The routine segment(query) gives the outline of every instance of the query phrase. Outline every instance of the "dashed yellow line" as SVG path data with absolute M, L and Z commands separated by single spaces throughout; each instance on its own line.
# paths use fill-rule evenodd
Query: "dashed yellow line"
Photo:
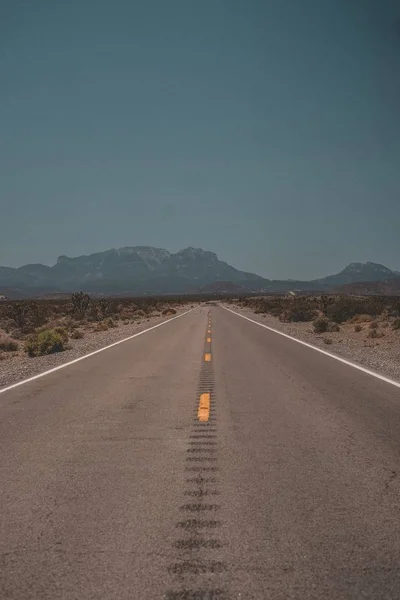
M 207 343 L 211 343 L 211 337 L 207 337 L 207 341 L 206 339 Z
M 210 362 L 211 360 L 211 353 L 205 353 L 204 358 L 204 359 L 206 362 Z
M 210 407 L 210 393 L 203 393 L 200 397 L 198 413 L 198 417 L 199 421 L 208 421 L 209 419 Z

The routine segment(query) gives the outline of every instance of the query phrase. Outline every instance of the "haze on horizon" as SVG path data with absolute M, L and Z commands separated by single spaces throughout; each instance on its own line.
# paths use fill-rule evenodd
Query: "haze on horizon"
M 151 245 L 176 251 L 190 245 L 210 250 L 235 267 L 271 278 L 310 279 L 339 271 L 349 262 L 370 260 L 399 271 L 400 177 L 400 9 L 397 0 L 275 0 L 131 1 L 73 0 L 66 2 L 2 0 L 0 16 L 0 265 L 15 266 L 35 262 L 54 264 L 59 254 L 75 256 L 123 246 Z

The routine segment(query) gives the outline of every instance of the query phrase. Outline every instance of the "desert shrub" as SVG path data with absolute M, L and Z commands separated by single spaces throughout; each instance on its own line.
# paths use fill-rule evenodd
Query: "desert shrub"
M 366 312 L 364 303 L 358 299 L 352 298 L 340 298 L 335 302 L 328 306 L 326 312 L 328 318 L 337 323 L 342 323 L 351 319 L 357 315 L 362 314 Z
M 84 336 L 83 332 L 78 329 L 75 329 L 71 334 L 70 338 L 71 337 L 73 339 L 82 339 Z
M 369 328 L 372 329 L 378 329 L 378 325 L 377 321 L 372 321 L 371 323 L 370 321 Z
M 34 356 L 47 355 L 65 350 L 65 345 L 66 341 L 64 335 L 54 329 L 46 329 L 32 334 L 27 340 L 25 344 L 25 350 L 29 356 Z
M 11 339 L 7 337 L 0 337 L 0 350 L 6 352 L 10 352 L 17 351 L 18 349 L 18 343 Z
M 134 311 L 134 316 L 137 317 L 142 317 L 146 316 L 145 312 L 143 310 L 139 309 L 138 309 Z
M 378 332 L 377 329 L 371 329 L 368 334 L 368 338 L 370 338 L 374 339 L 384 337 L 384 333 L 382 332 Z
M 113 328 L 117 327 L 117 325 L 112 318 L 108 318 L 107 320 L 106 318 L 106 324 L 107 324 L 109 328 Z
M 393 329 L 395 330 L 399 330 L 400 328 L 400 318 L 396 318 L 393 323 Z
M 360 324 L 356 324 L 354 328 L 354 331 L 357 332 L 361 332 L 363 328 L 362 327 Z
M 103 322 L 99 322 L 95 327 L 94 331 L 97 332 L 107 331 L 109 328 L 109 326 L 107 322 L 105 321 L 101 321 Z
M 91 300 L 90 296 L 81 291 L 73 294 L 72 293 L 71 300 L 73 307 L 73 312 L 79 316 L 79 317 L 83 319 L 90 304 Z
M 382 314 L 386 309 L 387 301 L 384 297 L 378 296 L 373 296 L 364 299 L 365 307 L 366 308 L 365 312 L 373 316 L 377 316 Z
M 286 310 L 281 313 L 280 318 L 282 321 L 293 322 L 308 322 L 313 320 L 317 317 L 317 312 L 309 307 L 305 306 L 297 305 L 299 306 L 294 306 L 290 309 Z
M 162 313 L 163 316 L 173 315 L 177 314 L 177 313 L 176 309 L 172 308 L 167 308 L 163 310 Z
M 324 314 L 326 314 L 326 313 L 328 306 L 334 303 L 335 299 L 333 297 L 329 297 L 324 295 L 317 299 L 317 305 L 320 311 Z
M 340 328 L 338 324 L 334 322 L 329 322 L 328 328 L 328 332 L 339 332 L 340 330 Z
M 324 343 L 328 345 L 331 345 L 333 342 L 331 338 L 323 338 Z
M 26 325 L 27 321 L 27 305 L 23 303 L 17 302 L 11 302 L 8 308 L 8 315 L 10 319 L 12 319 L 17 327 L 22 328 Z
M 68 332 L 64 327 L 58 326 L 54 328 L 54 329 L 57 334 L 61 336 L 61 337 L 65 343 L 68 341 Z
M 46 310 L 44 305 L 39 303 L 35 301 L 32 301 L 26 304 L 26 314 L 31 324 L 36 328 L 44 325 L 47 319 L 45 314 Z
M 110 314 L 112 310 L 113 307 L 112 302 L 104 298 L 100 298 L 102 299 L 97 300 L 96 304 L 97 306 L 98 312 L 101 318 L 102 319 L 106 318 L 106 316 Z
M 313 323 L 314 332 L 317 333 L 324 333 L 328 331 L 329 325 L 329 320 L 324 317 L 320 317 L 316 319 L 315 319 Z
M 85 313 L 90 321 L 102 321 L 112 314 L 113 311 L 117 309 L 113 302 L 104 298 L 101 298 L 97 300 L 91 300 Z
M 360 315 L 356 315 L 352 318 L 350 320 L 351 323 L 365 323 L 373 321 L 371 315 L 363 314 L 358 314 Z

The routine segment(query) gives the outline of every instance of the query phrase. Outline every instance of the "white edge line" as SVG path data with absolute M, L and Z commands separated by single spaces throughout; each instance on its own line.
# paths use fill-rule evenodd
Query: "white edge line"
M 275 333 L 316 351 L 324 355 L 334 359 L 340 362 L 356 369 L 362 372 L 394 386 L 400 389 L 400 383 L 383 375 L 368 369 L 350 361 L 328 352 L 318 347 L 275 329 L 250 318 L 245 316 L 226 307 L 221 304 L 220 306 L 224 309 L 246 320 Z
M 141 335 L 157 328 L 183 316 L 195 309 L 193 308 L 169 319 L 144 330 L 94 351 L 68 362 L 62 364 L 49 370 L 40 373 L 31 377 L 8 386 L 4 388 L 0 389 L 0 394 L 38 379 L 62 369 L 67 367 L 92 356 L 137 337 Z

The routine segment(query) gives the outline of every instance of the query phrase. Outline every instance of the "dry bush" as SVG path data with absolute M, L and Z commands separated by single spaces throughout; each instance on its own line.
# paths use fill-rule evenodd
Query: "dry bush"
M 4 352 L 14 352 L 18 350 L 18 343 L 14 340 L 8 337 L 4 336 L 0 336 L 0 350 Z
M 172 308 L 167 308 L 163 310 L 161 314 L 164 316 L 174 315 L 178 313 L 177 312 L 176 309 Z
M 71 339 L 81 339 L 84 337 L 84 333 L 80 330 L 78 329 L 76 329 L 72 331 L 71 336 L 70 334 Z
M 378 329 L 379 326 L 377 321 L 371 321 L 369 325 L 369 328 L 372 329 Z
M 354 328 L 354 331 L 356 332 L 360 332 L 364 329 L 363 328 L 360 324 L 356 324 Z
M 362 314 L 354 316 L 350 321 L 352 323 L 365 323 L 370 322 L 372 321 L 372 317 L 369 315 L 363 314 Z
M 324 317 L 320 317 L 316 319 L 315 319 L 313 323 L 314 332 L 319 334 L 320 333 L 324 333 L 328 331 L 329 325 L 329 320 Z
M 54 329 L 46 329 L 39 332 L 32 334 L 27 340 L 25 344 L 25 350 L 30 357 L 50 354 L 62 351 L 66 349 L 66 343 L 65 336 L 61 332 Z
M 396 318 L 394 321 L 392 326 L 394 330 L 400 330 L 400 318 Z
M 83 319 L 89 307 L 91 300 L 90 296 L 81 291 L 73 294 L 72 293 L 71 300 L 73 307 L 73 311 L 79 318 Z
M 385 334 L 382 332 L 378 332 L 377 329 L 371 329 L 368 334 L 368 338 L 370 338 L 375 339 L 384 337 Z

